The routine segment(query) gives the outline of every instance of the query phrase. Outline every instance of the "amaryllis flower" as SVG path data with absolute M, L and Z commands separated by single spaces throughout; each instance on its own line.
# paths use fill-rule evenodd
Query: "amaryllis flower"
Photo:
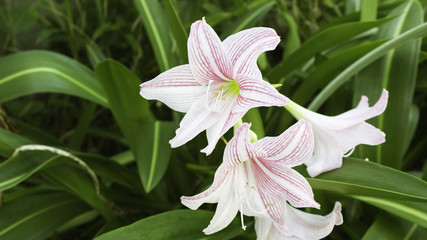
M 222 163 L 216 172 L 212 186 L 200 194 L 190 197 L 181 196 L 181 202 L 189 208 L 194 210 L 204 203 L 218 203 L 216 212 L 208 227 L 202 231 L 207 234 L 211 234 L 225 228 L 234 218 L 238 211 L 247 216 L 252 216 L 273 218 L 277 223 L 282 224 L 285 220 L 285 210 L 281 202 L 286 200 L 295 207 L 314 207 L 319 209 L 320 205 L 314 200 L 312 189 L 304 177 L 291 168 L 304 162 L 310 158 L 313 148 L 313 138 L 310 124 L 303 119 L 277 137 L 266 137 L 251 144 L 249 137 L 250 124 L 244 123 L 237 128 L 235 135 L 226 146 Z
M 152 80 L 141 84 L 140 95 L 147 99 L 155 99 L 161 101 L 174 110 L 186 113 L 180 124 L 180 128 L 176 132 L 176 136 L 169 142 L 173 148 L 183 145 L 201 132 L 206 130 L 208 146 L 201 151 L 210 154 L 221 136 L 242 118 L 247 111 L 251 108 L 263 106 L 283 106 L 288 103 L 288 98 L 282 95 L 267 82 L 263 80 L 256 63 L 258 56 L 263 52 L 274 49 L 281 40 L 273 29 L 261 27 L 254 28 L 242 31 L 228 37 L 222 42 L 214 31 L 203 19 L 192 24 L 190 35 L 188 40 L 189 64 L 181 65 L 164 72 Z
M 312 158 L 306 162 L 308 172 L 310 176 L 314 177 L 324 172 L 332 170 L 341 167 L 342 163 L 342 157 L 350 155 L 355 147 L 360 144 L 377 145 L 385 142 L 385 133 L 364 121 L 383 113 L 387 105 L 388 97 L 388 91 L 384 90 L 376 104 L 369 108 L 368 99 L 365 95 L 362 97 L 357 107 L 349 111 L 333 117 L 322 115 L 311 111 L 302 107 L 291 101 L 285 108 L 291 112 L 297 119 L 304 119 L 311 122 L 313 128 L 315 143 L 314 152 Z
M 307 240 L 322 239 L 331 233 L 335 225 L 341 225 L 343 222 L 343 218 L 341 212 L 341 204 L 336 201 L 333 211 L 327 215 L 323 216 L 304 212 L 294 208 L 285 203 L 283 203 L 285 210 L 285 223 L 282 225 L 277 224 L 269 218 L 265 218 L 255 217 L 255 230 L 257 234 L 257 240 L 281 240 L 294 239 L 292 240 L 301 239 Z

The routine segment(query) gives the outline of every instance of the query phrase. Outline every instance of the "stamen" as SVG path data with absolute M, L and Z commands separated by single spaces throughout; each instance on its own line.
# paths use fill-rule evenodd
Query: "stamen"
M 213 81 L 214 80 L 209 80 L 208 86 L 206 92 L 206 103 L 209 109 L 209 92 L 211 84 Z
M 348 151 L 348 152 L 343 155 L 343 157 L 349 157 L 354 151 L 355 147 L 353 147 L 353 148 Z
M 242 203 L 240 203 L 240 213 L 241 221 L 242 229 L 245 230 L 246 230 L 246 225 L 244 225 L 244 222 L 242 210 Z

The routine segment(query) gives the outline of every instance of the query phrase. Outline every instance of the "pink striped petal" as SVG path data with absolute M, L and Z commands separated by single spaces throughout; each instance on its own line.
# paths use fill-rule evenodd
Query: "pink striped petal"
M 241 123 L 238 127 L 236 132 L 234 136 L 228 143 L 224 151 L 224 155 L 223 160 L 227 167 L 231 167 L 248 160 L 254 158 L 259 157 L 264 155 L 264 153 L 253 148 L 252 144 L 249 138 L 249 130 L 251 125 L 247 123 Z
M 314 214 L 307 213 L 300 210 L 294 208 L 286 204 L 285 219 L 285 232 L 295 236 L 302 239 L 321 239 L 329 235 L 332 231 L 335 225 L 341 225 L 343 222 L 343 217 L 341 213 L 341 204 L 336 201 L 333 211 L 329 214 L 325 216 Z
M 197 209 L 204 203 L 214 203 L 218 202 L 220 198 L 224 191 L 229 191 L 228 187 L 231 188 L 230 182 L 232 179 L 228 169 L 222 164 L 215 173 L 213 184 L 208 189 L 203 192 L 191 197 L 183 196 L 181 198 L 181 203 L 187 207 L 193 210 Z
M 217 82 L 232 79 L 232 66 L 228 57 L 223 48 L 221 41 L 213 29 L 208 25 L 204 19 L 192 24 L 190 34 L 188 41 L 188 53 L 189 63 L 193 74 L 197 81 L 198 81 L 204 85 L 208 85 L 210 80 Z
M 201 152 L 205 153 L 207 155 L 211 154 L 220 138 L 244 116 L 246 112 L 239 112 L 235 113 L 223 114 L 217 124 L 215 124 L 209 128 L 208 128 L 206 132 L 208 141 L 208 146 L 201 150 Z
M 263 158 L 266 160 L 277 161 L 281 161 L 285 165 L 289 167 L 300 165 L 309 160 L 313 153 L 314 141 L 313 135 L 310 123 L 304 120 L 299 120 L 298 122 L 289 128 L 283 133 L 277 137 L 266 137 L 254 143 L 254 147 L 257 149 L 261 149 L 266 152 L 266 157 Z
M 285 222 L 285 208 L 286 200 L 281 197 L 274 197 L 269 195 L 264 192 L 260 191 L 260 195 L 263 202 L 266 207 L 268 215 L 269 215 L 272 220 L 279 224 L 284 224 Z
M 171 140 L 169 142 L 172 148 L 178 147 L 184 144 L 195 137 L 197 135 L 217 122 L 219 117 L 219 114 L 210 110 L 210 109 L 206 107 L 206 100 L 203 98 L 201 98 L 195 102 L 186 114 L 180 123 L 180 127 L 176 131 L 176 136 Z
M 233 75 L 234 79 L 238 75 L 243 74 L 258 79 L 262 79 L 262 75 L 257 65 L 257 59 L 261 53 L 271 50 L 274 50 L 280 41 L 280 38 L 272 28 L 257 27 L 241 31 L 228 37 L 223 41 L 223 45 L 231 60 L 231 64 L 233 65 Z
M 233 112 L 246 111 L 251 108 L 259 107 L 264 106 L 282 106 L 286 105 L 289 101 L 289 99 L 278 92 L 272 85 L 267 82 L 263 80 L 256 80 L 253 78 L 242 75 L 239 75 L 236 80 L 238 82 L 240 90 L 239 91 L 239 96 L 234 107 Z
M 321 206 L 314 200 L 314 196 L 310 186 L 306 179 L 296 171 L 283 165 L 278 162 L 261 160 L 255 159 L 251 162 L 254 163 L 252 168 L 255 176 L 259 183 L 258 188 L 267 195 L 284 198 L 292 205 L 296 207 L 311 207 L 318 208 Z
M 194 79 L 188 64 L 175 67 L 167 71 L 162 73 L 153 79 L 140 85 L 141 89 L 139 94 L 144 98 L 152 100 L 153 99 L 158 100 L 164 103 L 169 107 L 180 112 L 187 112 L 195 101 L 205 94 L 206 86 L 203 86 Z

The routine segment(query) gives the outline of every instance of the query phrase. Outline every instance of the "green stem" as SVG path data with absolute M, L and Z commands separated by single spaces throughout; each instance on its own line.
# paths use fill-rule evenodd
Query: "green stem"
M 336 77 L 319 93 L 309 106 L 308 109 L 314 111 L 318 110 L 321 105 L 341 86 L 353 76 L 365 67 L 376 60 L 381 57 L 389 51 L 410 40 L 421 37 L 427 33 L 427 23 L 425 23 L 405 32 L 397 37 L 386 42 L 377 48 L 373 50 L 355 62 L 347 68 L 340 74 Z

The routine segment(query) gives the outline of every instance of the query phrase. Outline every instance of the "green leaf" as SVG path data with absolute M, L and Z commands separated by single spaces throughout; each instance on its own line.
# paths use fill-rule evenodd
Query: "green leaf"
M 19 152 L 0 165 L 0 192 L 9 189 L 26 180 L 33 174 L 41 170 L 46 174 L 56 181 L 60 183 L 83 200 L 96 209 L 107 218 L 112 218 L 113 216 L 112 212 L 106 207 L 104 200 L 100 198 L 95 191 L 94 182 L 88 179 L 81 169 L 76 169 L 69 165 L 60 164 L 71 160 L 67 158 L 48 151 L 32 150 L 28 150 Z M 119 165 L 112 162 L 106 165 L 113 166 L 115 170 L 117 170 L 116 174 L 124 174 Z M 124 179 L 118 183 L 122 183 L 127 180 Z M 112 178 L 116 181 L 118 177 Z
M 426 202 L 416 202 L 408 200 L 398 200 L 383 198 L 379 198 L 364 196 L 350 195 L 350 197 L 357 199 L 392 213 L 407 220 L 420 225 L 425 228 L 427 228 L 427 206 Z
M 176 210 L 152 216 L 141 220 L 132 224 L 112 231 L 95 238 L 95 240 L 113 240 L 120 239 L 133 240 L 146 239 L 155 240 L 172 239 L 176 240 L 199 239 L 209 240 L 218 239 L 230 239 L 236 236 L 243 231 L 238 221 L 234 221 L 225 229 L 212 235 L 206 235 L 201 231 L 208 226 L 214 212 L 199 210 L 195 211 L 191 210 Z
M 137 149 L 138 128 L 138 124 L 152 122 L 154 118 L 151 113 L 148 105 L 148 101 L 142 98 L 139 94 L 139 86 L 141 82 L 135 74 L 123 65 L 113 60 L 109 59 L 96 66 L 95 71 L 96 78 L 97 78 L 105 90 L 109 105 L 115 119 L 134 154 L 135 154 Z
M 379 216 L 369 228 L 361 240 L 381 239 L 394 240 L 409 239 L 413 239 L 411 237 L 414 231 L 417 226 L 413 224 L 387 213 L 383 213 L 379 215 Z M 390 226 L 394 226 L 391 229 Z
M 15 149 L 23 145 L 30 144 L 31 144 L 31 141 L 21 136 L 1 128 L 0 129 L 0 156 L 8 157 L 11 156 Z
M 138 131 L 138 137 L 137 161 L 139 174 L 145 190 L 148 193 L 158 184 L 167 168 L 169 161 L 171 150 L 169 143 L 169 141 L 173 136 L 175 128 L 175 124 L 172 122 L 163 122 L 157 121 L 155 122 L 141 125 Z
M 178 15 L 172 2 L 172 0 L 162 0 L 163 5 L 164 5 L 167 18 L 170 26 L 171 26 L 171 30 L 175 40 L 176 40 L 178 48 L 182 57 L 184 61 L 184 62 L 188 62 L 187 57 L 188 53 L 187 52 L 187 45 L 188 35 Z
M 384 131 L 387 135 L 387 141 L 383 144 L 374 149 L 361 148 L 362 154 L 377 160 L 377 162 L 396 168 L 401 168 L 403 157 L 411 140 L 407 133 L 410 129 L 409 123 L 410 119 L 410 110 L 415 89 L 415 86 L 421 42 L 421 39 L 406 42 L 388 53 L 382 58 L 372 64 L 358 75 L 358 79 L 355 82 L 355 100 L 359 100 L 361 95 L 366 95 L 374 101 L 379 97 L 383 88 L 389 90 L 389 97 L 387 109 L 378 119 L 372 121 L 372 123 Z M 381 26 L 377 37 L 378 39 L 391 38 L 395 39 L 404 32 L 413 29 L 423 23 L 423 10 L 421 5 L 416 1 L 408 1 L 389 13 L 390 16 L 400 15 L 388 23 Z
M 60 54 L 47 51 L 34 50 L 17 53 L 0 58 L 0 95 L 0 102 L 5 102 L 23 96 L 36 93 L 50 92 L 68 94 L 87 99 L 104 106 L 108 106 L 104 91 L 94 77 L 92 72 L 86 67 L 74 60 Z
M 367 54 L 355 62 L 336 77 L 320 92 L 312 102 L 309 107 L 310 110 L 316 111 L 335 91 L 347 81 L 361 70 L 373 62 L 387 53 L 391 50 L 407 42 L 417 38 L 421 37 L 427 33 L 427 22 L 413 28 L 386 42 L 377 48 Z
M 3 240 L 8 240 L 25 239 L 29 240 L 36 239 L 45 239 L 49 237 L 60 227 L 65 224 L 71 219 L 81 214 L 89 209 L 87 205 L 82 202 L 71 195 L 66 193 L 38 193 L 40 194 L 26 196 L 5 204 L 0 209 L 0 238 Z
M 55 154 L 50 152 L 44 151 L 23 151 L 10 158 L 4 162 L 0 166 L 0 192 L 11 188 L 30 177 L 30 176 L 44 167 L 48 164 L 60 158 Z
M 267 2 L 262 4 L 254 8 L 236 20 L 229 26 L 226 29 L 221 36 L 225 38 L 231 35 L 247 28 L 252 27 L 265 15 L 269 12 L 272 7 L 277 3 L 273 1 L 269 1 Z
M 325 29 L 319 33 L 315 34 L 302 44 L 300 48 L 292 53 L 279 64 L 272 69 L 265 77 L 273 83 L 278 83 L 283 78 L 299 67 L 317 54 L 321 52 L 337 45 L 357 35 L 379 26 L 390 20 L 389 18 L 376 21 L 366 22 L 353 22 L 341 24 Z
M 77 197 L 85 202 L 99 212 L 102 216 L 108 220 L 115 218 L 113 211 L 108 207 L 108 203 L 106 199 L 98 195 L 95 189 L 93 181 L 87 177 L 87 174 L 80 169 L 76 168 L 71 165 L 63 164 L 47 168 L 42 171 L 43 176 L 55 183 L 57 183 Z
M 172 45 L 169 32 L 171 32 L 170 28 L 167 22 L 165 14 L 158 1 L 154 0 L 134 0 L 134 3 L 139 12 L 141 18 L 145 28 L 148 34 L 150 42 L 154 51 L 157 62 L 161 71 L 165 71 L 176 65 L 176 62 L 174 58 L 174 54 L 172 52 Z
M 349 158 L 343 159 L 343 165 L 341 168 L 322 174 L 316 178 L 307 178 L 313 189 L 319 189 L 363 196 L 410 200 L 427 202 L 427 182 L 411 175 L 398 170 L 375 163 L 359 159 Z

